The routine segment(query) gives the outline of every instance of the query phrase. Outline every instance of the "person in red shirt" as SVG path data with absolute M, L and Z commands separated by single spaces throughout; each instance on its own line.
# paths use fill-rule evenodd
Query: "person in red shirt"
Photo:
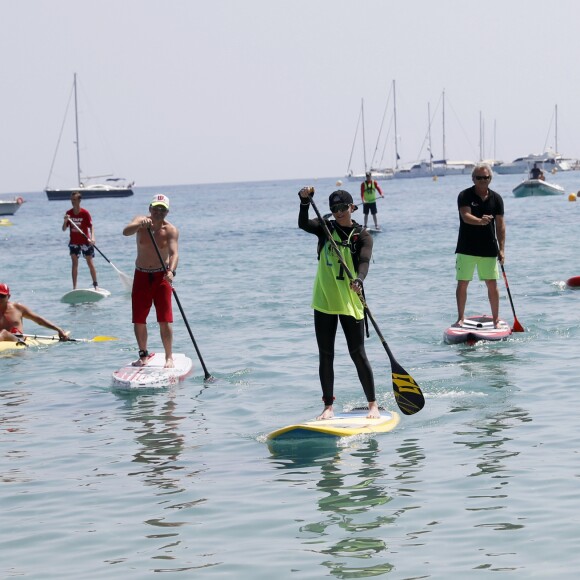
M 72 264 L 72 275 L 73 289 L 76 289 L 77 285 L 78 269 L 79 257 L 81 253 L 85 257 L 92 279 L 92 283 L 95 289 L 98 287 L 96 269 L 94 263 L 94 252 L 95 234 L 91 216 L 89 212 L 80 206 L 82 197 L 81 192 L 73 192 L 71 195 L 71 202 L 73 207 L 65 213 L 62 229 L 65 232 L 68 227 L 70 231 L 69 247 Z M 76 228 L 71 225 L 70 220 L 84 233 L 81 234 Z
M 371 213 L 375 224 L 375 229 L 380 229 L 377 219 L 376 194 L 379 193 L 381 197 L 384 197 L 383 193 L 377 181 L 373 180 L 371 172 L 366 172 L 366 177 L 365 181 L 361 183 L 361 200 L 363 204 L 364 226 L 366 229 L 367 225 L 369 212 Z

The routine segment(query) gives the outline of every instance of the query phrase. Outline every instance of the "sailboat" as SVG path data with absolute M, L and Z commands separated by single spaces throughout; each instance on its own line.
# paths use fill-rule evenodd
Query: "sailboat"
M 346 177 L 350 181 L 364 181 L 366 178 L 366 173 L 370 172 L 373 180 L 381 180 L 392 179 L 393 175 L 393 171 L 389 169 L 381 169 L 373 168 L 367 169 L 366 147 L 365 136 L 364 111 L 364 99 L 361 99 L 361 107 L 356 129 L 348 167 Z M 351 164 L 359 128 L 362 120 L 362 134 L 363 156 L 365 169 L 365 173 L 359 174 L 355 174 L 351 169 Z
M 75 136 L 77 179 L 77 184 L 75 187 L 62 189 L 51 188 L 47 186 L 45 190 L 49 201 L 62 200 L 69 200 L 72 193 L 77 191 L 81 192 L 84 199 L 126 197 L 134 195 L 132 188 L 135 182 L 128 182 L 123 178 L 117 178 L 113 176 L 83 177 L 81 170 L 79 136 L 78 108 L 77 91 L 77 76 L 75 72 L 73 85 L 75 120 Z M 58 149 L 58 142 L 57 149 L 54 156 L 48 181 L 50 182 Z M 95 182 L 94 179 L 105 177 L 104 182 Z

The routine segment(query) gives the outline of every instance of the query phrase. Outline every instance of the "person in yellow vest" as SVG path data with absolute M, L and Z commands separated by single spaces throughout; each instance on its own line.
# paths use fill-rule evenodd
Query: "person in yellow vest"
M 329 196 L 329 205 L 334 219 L 324 221 L 340 251 L 342 259 L 356 278 L 351 281 L 344 271 L 326 234 L 322 223 L 317 219 L 309 219 L 310 195 L 314 193 L 312 188 L 306 187 L 299 190 L 300 208 L 298 222 L 299 228 L 318 237 L 318 269 L 314 284 L 312 303 L 315 331 L 319 353 L 319 371 L 324 407 L 317 420 L 328 419 L 334 417 L 334 348 L 338 322 L 342 326 L 351 358 L 354 363 L 368 403 L 368 418 L 380 417 L 380 413 L 376 398 L 373 372 L 367 357 L 364 344 L 365 324 L 364 308 L 359 297 L 363 290 L 362 284 L 367 274 L 372 254 L 373 240 L 370 233 L 352 219 L 352 214 L 357 208 L 350 193 L 339 189 Z
M 384 198 L 383 192 L 377 182 L 378 181 L 373 180 L 371 172 L 366 172 L 366 177 L 365 181 L 361 183 L 361 200 L 363 204 L 364 222 L 365 229 L 367 226 L 369 212 L 371 213 L 375 224 L 375 229 L 380 229 L 377 219 L 377 208 L 376 203 L 377 191 L 382 198 Z

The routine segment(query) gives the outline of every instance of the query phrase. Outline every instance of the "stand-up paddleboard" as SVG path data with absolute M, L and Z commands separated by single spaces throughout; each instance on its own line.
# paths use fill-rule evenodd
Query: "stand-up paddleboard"
M 54 338 L 37 338 L 27 337 L 23 339 L 24 343 L 21 343 L 9 341 L 0 341 L 0 353 L 5 352 L 19 350 L 26 350 L 30 347 L 36 347 L 57 344 L 60 342 L 58 335 L 55 335 Z
M 166 387 L 177 383 L 183 380 L 191 373 L 193 366 L 192 360 L 183 354 L 177 353 L 173 353 L 174 368 L 164 368 L 165 362 L 165 353 L 151 354 L 146 365 L 141 367 L 136 367 L 129 363 L 113 373 L 113 388 L 121 390 L 133 390 L 156 389 Z
M 381 410 L 381 417 L 376 419 L 367 419 L 368 410 L 354 410 L 349 412 L 336 414 L 332 419 L 312 420 L 297 424 L 287 426 L 272 432 L 267 436 L 267 440 L 284 441 L 318 438 L 337 438 L 365 434 L 385 433 L 394 429 L 401 419 L 396 412 Z
M 381 228 L 369 227 L 365 227 L 365 229 L 372 235 L 380 233 L 384 230 Z
M 493 320 L 490 316 L 482 315 L 480 316 L 472 316 L 465 318 L 462 324 L 458 326 L 453 325 L 444 331 L 444 339 L 446 343 L 451 344 L 463 343 L 474 344 L 475 342 L 484 340 L 491 341 L 505 340 L 513 331 L 505 321 L 500 320 L 498 328 L 494 328 Z
M 574 288 L 580 288 L 580 276 L 575 276 L 570 278 L 566 281 L 566 285 L 569 287 Z
M 61 299 L 62 302 L 70 304 L 88 303 L 100 301 L 100 300 L 111 295 L 109 291 L 105 289 L 97 287 L 98 288 L 75 289 L 65 294 Z

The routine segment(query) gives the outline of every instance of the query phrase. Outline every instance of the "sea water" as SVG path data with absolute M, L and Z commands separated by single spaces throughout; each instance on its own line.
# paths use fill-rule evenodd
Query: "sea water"
M 456 320 L 454 254 L 458 226 L 457 193 L 472 183 L 469 176 L 382 182 L 386 198 L 377 202 L 382 232 L 375 236 L 374 256 L 365 286 L 368 304 L 397 361 L 416 379 L 426 396 L 426 407 L 414 416 L 404 416 L 394 432 L 327 445 L 271 446 L 265 436 L 278 427 L 314 417 L 322 408 L 310 296 L 316 268 L 316 239 L 297 228 L 300 186 L 315 185 L 315 201 L 323 213 L 338 178 L 138 188 L 132 198 L 82 201 L 95 221 L 97 246 L 120 271 L 132 274 L 136 239 L 122 237 L 123 226 L 147 208 L 153 192 L 167 193 L 172 201 L 168 219 L 180 229 L 180 257 L 175 286 L 185 316 L 175 307 L 175 351 L 187 353 L 195 361 L 195 373 L 181 384 L 158 393 L 124 394 L 111 390 L 111 372 L 138 355 L 131 325 L 130 300 L 114 268 L 97 253 L 98 281 L 113 294 L 99 303 L 71 306 L 59 301 L 71 287 L 67 235 L 60 230 L 69 202 L 48 202 L 42 193 L 25 194 L 26 203 L 0 232 L 0 280 L 11 286 L 12 297 L 81 338 L 113 335 L 118 341 L 62 344 L 0 356 L 0 514 L 0 577 L 36 579 L 175 578 L 296 579 L 389 577 L 438 579 L 495 578 L 576 578 L 580 564 L 578 340 L 580 336 L 580 292 L 565 288 L 564 280 L 580 273 L 578 246 L 580 203 L 568 201 L 568 194 L 580 189 L 580 173 L 570 172 L 548 177 L 566 188 L 566 195 L 515 199 L 510 191 L 524 176 L 496 176 L 490 186 L 504 196 L 507 228 L 505 268 L 517 318 L 526 329 L 504 342 L 448 346 L 442 340 L 443 330 Z M 364 397 L 339 329 L 335 359 L 337 410 L 364 405 Z M 380 404 L 395 411 L 389 362 L 382 344 L 372 329 L 367 344 Z M 474 279 L 469 288 L 467 314 L 489 314 L 485 284 Z M 514 315 L 501 279 L 501 316 L 513 325 Z M 214 381 L 206 383 L 184 317 Z M 149 350 L 160 350 L 158 328 L 151 314 Z M 79 286 L 91 285 L 87 267 L 80 263 Z M 359 183 L 342 184 L 358 199 Z M 44 331 L 27 320 L 25 331 Z

